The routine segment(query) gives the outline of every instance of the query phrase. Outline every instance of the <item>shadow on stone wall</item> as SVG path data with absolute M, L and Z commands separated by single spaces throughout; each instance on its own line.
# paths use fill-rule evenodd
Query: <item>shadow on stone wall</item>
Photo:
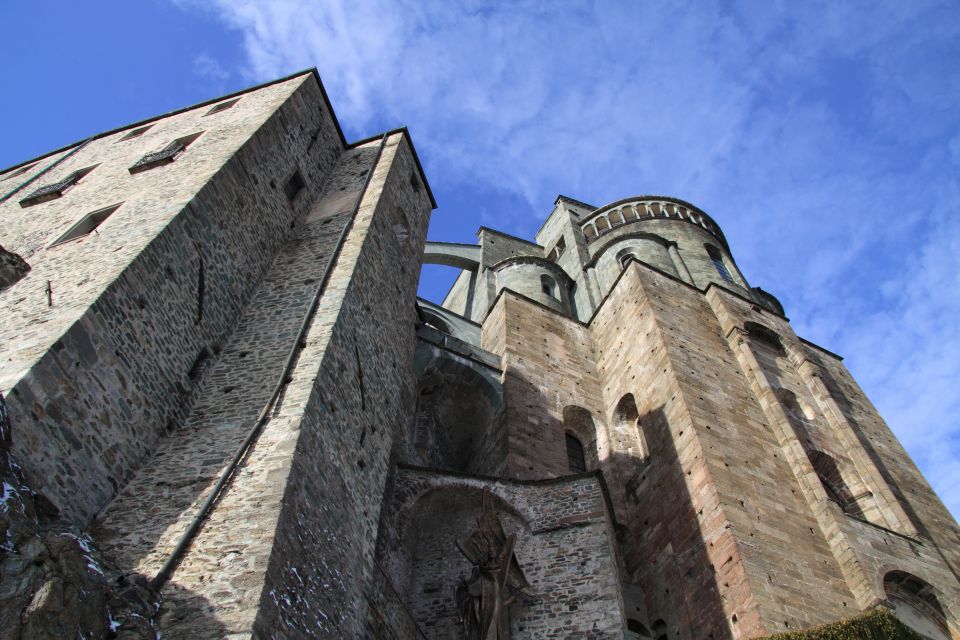
M 623 454 L 613 456 L 612 463 L 622 476 L 620 481 L 626 484 L 624 504 L 615 506 L 619 519 L 617 535 L 624 569 L 623 581 L 638 585 L 644 592 L 650 628 L 662 629 L 668 637 L 693 637 L 720 640 L 732 638 L 723 604 L 724 600 L 720 587 L 731 566 L 714 567 L 709 551 L 720 532 L 705 531 L 703 513 L 695 507 L 687 483 L 691 481 L 691 465 L 703 461 L 687 460 L 682 462 L 662 407 L 640 415 L 640 420 L 651 454 L 645 463 Z M 638 612 L 626 611 L 627 618 L 635 616 Z
M 83 532 L 58 521 L 56 510 L 27 485 L 11 455 L 12 434 L 4 400 L 0 395 L 0 478 L 3 488 L 0 512 L 0 617 L 0 640 L 38 640 L 52 638 L 118 638 L 130 640 L 156 640 L 159 636 L 154 620 L 158 610 L 156 594 L 148 587 L 148 578 L 135 574 L 126 574 L 113 570 L 104 560 L 92 539 Z M 180 637 L 201 638 L 223 638 L 227 630 L 213 617 L 211 604 L 200 596 L 181 593 L 176 599 L 181 603 L 191 603 L 186 612 L 193 620 L 190 634 Z M 165 638 L 176 638 L 175 634 L 164 633 Z
M 914 510 L 911 502 L 903 493 L 898 482 L 894 479 L 862 427 L 856 419 L 857 412 L 852 403 L 843 392 L 841 387 L 833 377 L 825 364 L 815 356 L 808 355 L 817 365 L 821 374 L 821 379 L 832 397 L 836 402 L 847 421 L 854 427 L 854 431 L 859 442 L 870 459 L 918 532 L 925 537 L 931 537 L 929 531 L 922 520 Z

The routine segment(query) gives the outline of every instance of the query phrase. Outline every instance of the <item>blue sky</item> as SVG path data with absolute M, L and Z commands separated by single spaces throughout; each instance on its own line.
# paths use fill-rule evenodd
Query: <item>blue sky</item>
M 679 196 L 702 207 L 723 227 L 739 265 L 751 283 L 779 295 L 798 334 L 845 356 L 848 366 L 956 516 L 960 510 L 960 194 L 960 5 L 953 1 L 841 2 L 513 2 L 509 3 L 352 0 L 157 0 L 42 3 L 11 0 L 0 5 L 0 48 L 5 64 L 0 165 L 7 166 L 94 133 L 316 65 L 350 140 L 401 125 L 409 126 L 440 206 L 431 225 L 431 239 L 472 243 L 481 224 L 530 239 L 559 192 L 597 205 L 639 193 Z M 421 289 L 428 298 L 440 298 L 454 273 L 431 266 Z

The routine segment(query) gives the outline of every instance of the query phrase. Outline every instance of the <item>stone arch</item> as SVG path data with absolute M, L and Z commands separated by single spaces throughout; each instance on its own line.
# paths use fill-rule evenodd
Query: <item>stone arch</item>
M 640 461 L 647 461 L 650 456 L 649 444 L 642 424 L 640 420 L 639 413 L 634 397 L 630 392 L 620 398 L 614 410 L 613 420 L 615 437 L 619 450 L 627 452 Z
M 864 520 L 863 512 L 857 501 L 870 492 L 855 492 L 855 488 L 860 484 L 854 477 L 850 469 L 845 465 L 839 464 L 835 458 L 819 450 L 808 448 L 807 454 L 812 466 L 828 496 L 840 506 L 845 513 Z
M 779 334 L 765 326 L 754 322 L 745 322 L 744 328 L 753 343 L 761 345 L 769 349 L 778 357 L 786 357 L 787 353 Z
M 499 427 L 503 415 L 504 399 L 498 381 L 489 379 L 493 375 L 480 366 L 437 349 L 437 356 L 422 366 L 418 383 L 417 405 L 409 442 L 401 461 L 416 465 L 445 470 L 481 474 L 494 474 L 499 472 L 503 463 L 504 435 Z
M 841 447 L 825 430 L 817 428 L 815 411 L 788 389 L 778 387 L 774 391 L 795 434 L 828 496 L 847 514 L 881 526 L 888 526 L 874 495 L 860 473 Z
M 428 488 L 411 499 L 400 519 L 400 534 L 397 547 L 387 562 L 399 579 L 397 584 L 406 585 L 406 590 L 401 596 L 410 614 L 422 629 L 429 621 L 432 637 L 457 637 L 462 628 L 458 623 L 454 589 L 460 578 L 469 576 L 471 565 L 457 548 L 456 541 L 466 539 L 476 527 L 476 521 L 481 512 L 482 488 L 478 485 L 469 486 L 458 484 Z M 519 510 L 495 492 L 491 491 L 494 508 L 507 535 L 517 534 L 516 556 L 523 565 L 533 560 L 526 551 L 531 534 L 528 521 Z
M 617 253 L 617 262 L 620 264 L 621 268 L 626 268 L 630 260 L 637 260 L 639 259 L 630 247 L 625 249 L 623 249 Z
M 573 435 L 582 445 L 584 453 L 585 471 L 599 468 L 600 461 L 598 453 L 599 445 L 599 434 L 593 417 L 590 411 L 578 405 L 568 405 L 563 410 L 563 423 L 564 433 Z
M 442 319 L 439 315 L 428 310 L 421 309 L 421 313 L 423 317 L 424 323 L 440 331 L 449 335 L 454 335 L 450 327 L 447 322 Z
M 886 573 L 883 578 L 883 588 L 887 601 L 900 621 L 924 637 L 933 640 L 950 640 L 951 636 L 949 619 L 935 588 L 921 578 L 901 570 L 893 570 Z
M 540 278 L 541 286 L 541 290 L 544 294 L 554 298 L 558 298 L 557 291 L 557 283 L 555 279 L 549 275 L 545 274 L 541 274 Z
M 778 388 L 773 391 L 780 401 L 789 417 L 793 418 L 806 423 L 814 421 L 817 415 L 811 406 L 796 396 L 794 392 L 784 388 Z

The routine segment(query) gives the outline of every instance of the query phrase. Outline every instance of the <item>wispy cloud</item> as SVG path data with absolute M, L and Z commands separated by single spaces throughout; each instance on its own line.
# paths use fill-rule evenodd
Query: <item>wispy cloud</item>
M 263 80 L 316 65 L 350 134 L 360 136 L 401 123 L 410 125 L 435 190 L 478 205 L 455 214 L 468 228 L 483 223 L 529 237 L 559 192 L 599 204 L 635 193 L 671 193 L 701 205 L 721 223 L 748 278 L 781 296 L 800 334 L 848 356 L 848 364 L 955 514 L 960 513 L 960 396 L 951 383 L 960 377 L 960 186 L 960 116 L 954 106 L 960 91 L 960 9 L 952 1 L 791 3 L 751 0 L 713 5 L 701 2 L 483 2 L 429 3 L 400 0 L 179 0 L 180 5 L 213 11 L 244 40 L 250 80 Z
M 220 62 L 206 53 L 201 53 L 194 57 L 193 64 L 193 70 L 196 75 L 205 80 L 211 81 L 217 85 L 222 85 L 230 78 L 230 74 L 220 63 Z

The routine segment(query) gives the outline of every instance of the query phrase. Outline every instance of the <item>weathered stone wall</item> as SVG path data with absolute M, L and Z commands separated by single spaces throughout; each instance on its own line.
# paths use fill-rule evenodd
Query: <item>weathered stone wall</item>
M 478 231 L 478 240 L 481 247 L 481 269 L 488 269 L 509 258 L 520 257 L 544 257 L 543 247 L 522 239 L 494 230 L 483 227 Z
M 481 490 L 488 489 L 494 497 L 497 512 L 507 534 L 517 534 L 516 555 L 532 588 L 532 598 L 510 608 L 511 637 L 516 639 L 570 637 L 585 638 L 621 638 L 623 626 L 614 546 L 602 488 L 593 474 L 544 481 L 518 482 L 449 474 L 421 469 L 401 468 L 395 477 L 392 495 L 382 519 L 378 557 L 388 577 L 398 588 L 427 638 L 456 638 L 460 630 L 453 594 L 458 578 L 469 576 L 470 564 L 456 548 L 456 541 L 464 539 L 473 531 L 481 506 Z
M 853 428 L 859 442 L 867 455 L 878 468 L 912 523 L 922 536 L 931 538 L 955 575 L 960 573 L 960 528 L 893 433 L 840 360 L 827 352 L 803 344 L 804 354 L 819 366 L 825 386 Z
M 392 444 L 402 433 L 413 410 L 415 381 L 412 368 L 416 317 L 413 305 L 419 258 L 431 205 L 422 183 L 413 188 L 416 169 L 409 146 L 402 134 L 391 135 L 316 315 L 278 411 L 273 416 L 240 476 L 241 480 L 224 498 L 208 524 L 211 531 L 229 531 L 247 526 L 248 554 L 270 554 L 265 583 L 257 587 L 261 597 L 253 628 L 261 637 L 365 637 L 370 616 L 366 594 L 380 583 L 373 562 L 374 541 Z M 172 583 L 204 584 L 206 577 L 219 572 L 218 584 L 239 589 L 245 579 L 241 565 L 226 571 L 220 558 L 229 557 L 228 540 L 212 538 L 208 552 L 199 544 Z M 409 220 L 408 234 L 399 240 L 393 230 L 398 210 Z M 235 628 L 250 611 L 237 602 Z M 233 597 L 220 597 L 228 606 Z
M 345 151 L 325 182 L 322 195 L 296 226 L 296 235 L 284 244 L 243 312 L 221 355 L 211 364 L 196 392 L 192 408 L 183 428 L 158 443 L 157 451 L 98 518 L 93 530 L 97 541 L 113 564 L 149 577 L 156 575 L 216 482 L 255 424 L 258 415 L 274 391 L 296 341 L 297 332 L 309 310 L 337 240 L 348 221 L 366 174 L 376 156 L 376 144 Z M 223 500 L 234 502 L 226 513 L 213 514 L 227 524 L 221 529 L 211 528 L 194 543 L 221 565 L 204 580 L 205 563 L 197 563 L 200 579 L 194 572 L 194 560 L 189 555 L 181 564 L 164 609 L 165 634 L 183 633 L 183 624 L 194 634 L 212 633 L 215 627 L 249 628 L 256 611 L 270 550 L 261 543 L 276 523 L 276 510 L 267 502 L 256 518 L 243 511 L 252 494 L 257 501 L 280 500 L 283 484 L 252 485 L 252 493 L 228 494 Z M 263 445 L 259 467 L 288 463 L 283 430 L 269 425 L 259 442 Z M 221 593 L 198 616 L 196 597 L 181 597 L 196 586 L 201 591 Z M 197 620 L 204 620 L 214 627 L 203 627 Z
M 855 606 L 815 521 L 797 495 L 791 469 L 776 451 L 777 444 L 723 337 L 713 312 L 699 291 L 638 264 L 630 265 L 591 325 L 597 346 L 598 364 L 609 412 L 627 392 L 635 397 L 650 452 L 649 465 L 637 468 L 638 480 L 628 482 L 628 500 L 635 499 L 636 507 L 623 516 L 637 547 L 623 551 L 632 581 L 645 586 L 649 616 L 663 618 L 671 632 L 694 638 L 711 631 L 718 637 L 751 637 L 789 625 L 794 628 L 844 616 L 843 602 Z
M 564 433 L 564 411 L 568 406 L 580 407 L 592 414 L 597 431 L 592 438 L 597 458 L 606 460 L 608 451 L 608 440 L 602 417 L 602 398 L 595 368 L 592 341 L 589 330 L 578 322 L 509 291 L 503 291 L 483 327 L 483 346 L 501 356 L 504 374 L 503 381 L 507 410 L 505 421 L 508 441 L 507 468 L 510 477 L 525 479 L 570 475 Z
M 394 458 L 400 462 L 417 466 L 487 475 L 497 475 L 504 471 L 506 459 L 506 441 L 504 431 L 504 399 L 500 379 L 499 358 L 476 347 L 462 344 L 451 344 L 450 338 L 421 325 L 418 329 L 419 338 L 415 354 L 415 372 L 417 376 L 417 396 L 416 409 L 402 440 L 397 442 Z
M 711 289 L 706 296 L 741 353 L 739 359 L 759 403 L 765 408 L 772 430 L 777 433 L 783 455 L 792 465 L 797 493 L 806 497 L 807 510 L 815 516 L 861 611 L 888 597 L 882 586 L 885 575 L 892 570 L 904 571 L 933 585 L 942 606 L 956 617 L 959 585 L 949 560 L 955 552 L 956 523 L 939 521 L 935 529 L 924 526 L 923 510 L 934 523 L 942 507 L 933 492 L 914 484 L 905 492 L 893 470 L 914 469 L 914 479 L 921 477 L 887 428 L 835 356 L 800 342 L 783 318 L 761 311 L 758 307 L 723 290 Z M 831 479 L 819 479 L 804 451 L 824 451 L 834 458 L 855 501 L 844 500 L 825 487 Z M 751 328 L 750 322 L 762 324 L 776 333 L 784 347 L 779 353 L 762 340 L 734 328 Z M 802 420 L 782 399 L 783 389 L 791 391 L 802 403 Z M 885 455 L 878 455 L 876 446 L 886 448 Z M 871 433 L 865 433 L 861 424 L 869 424 Z M 924 498 L 907 502 L 907 495 Z
M 234 327 L 237 316 L 282 241 L 339 154 L 340 142 L 332 115 L 320 107 L 319 88 L 311 76 L 302 76 L 246 94 L 233 108 L 207 117 L 207 106 L 161 119 L 142 137 L 120 142 L 123 132 L 92 141 L 38 182 L 58 179 L 78 167 L 99 166 L 61 198 L 22 210 L 13 199 L 2 206 L 11 223 L 3 229 L 6 245 L 30 254 L 35 268 L 17 284 L 0 293 L 0 304 L 9 309 L 3 335 L 3 356 L 7 361 L 0 387 L 11 386 L 10 407 L 15 425 L 14 451 L 32 483 L 69 518 L 82 523 L 106 503 L 151 450 L 160 434 L 183 423 L 192 387 L 191 371 L 202 353 L 215 353 Z M 143 155 L 184 134 L 205 131 L 174 163 L 130 176 L 127 168 Z M 94 209 L 119 202 L 124 204 L 92 235 L 53 247 L 46 247 L 79 217 Z M 282 191 L 285 179 L 299 166 L 308 187 L 291 205 Z M 51 281 L 53 305 L 48 305 L 46 282 Z

